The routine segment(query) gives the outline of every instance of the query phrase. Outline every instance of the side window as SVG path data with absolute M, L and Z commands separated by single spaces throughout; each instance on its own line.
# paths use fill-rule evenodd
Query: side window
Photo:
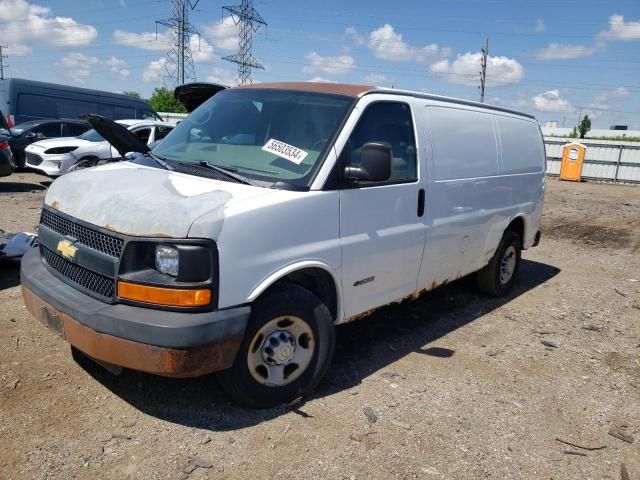
M 142 118 L 145 119 L 157 120 L 157 115 L 153 112 L 149 110 L 142 110 Z
M 500 134 L 502 150 L 502 155 L 503 173 L 508 174 L 531 173 L 543 171 L 544 161 L 543 145 L 541 135 L 537 123 L 512 117 L 500 116 L 496 117 Z
M 69 123 L 65 123 L 65 130 L 64 135 L 73 137 L 78 136 L 82 134 L 87 131 L 90 127 L 86 125 L 81 124 Z
M 392 171 L 389 183 L 417 180 L 417 163 L 415 137 L 410 108 L 408 104 L 393 102 L 378 102 L 369 105 L 359 120 L 349 139 L 351 150 L 351 165 L 359 165 L 362 148 L 366 143 L 372 142 L 385 143 L 391 147 L 392 153 Z
M 151 132 L 151 128 L 149 127 L 146 127 L 142 128 L 136 129 L 132 131 L 140 140 L 146 144 L 148 142 Z
M 444 107 L 427 107 L 433 149 L 434 175 L 435 180 L 445 180 L 492 176 L 499 174 L 498 156 L 495 136 L 491 114 L 458 108 Z
M 172 129 L 172 127 L 164 126 L 157 126 L 156 129 L 155 137 L 155 141 L 157 141 L 164 138 Z
M 35 133 L 38 138 L 56 138 L 61 136 L 61 123 L 57 122 L 53 122 L 51 123 L 47 123 L 34 128 L 31 132 Z

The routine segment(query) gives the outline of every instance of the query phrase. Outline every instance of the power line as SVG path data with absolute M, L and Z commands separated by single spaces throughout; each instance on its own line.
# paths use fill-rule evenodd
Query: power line
M 485 91 L 486 79 L 487 59 L 489 51 L 488 43 L 488 38 L 486 38 L 484 47 L 481 50 L 482 55 L 481 60 L 480 83 L 480 88 L 479 86 L 481 92 L 480 97 L 480 102 L 484 104 Z
M 252 44 L 253 34 L 257 32 L 260 27 L 266 27 L 267 23 L 261 16 L 253 6 L 253 0 L 242 0 L 241 4 L 236 6 L 223 6 L 223 14 L 225 10 L 229 12 L 235 24 L 239 26 L 239 49 L 237 54 L 224 57 L 222 59 L 238 64 L 238 72 L 237 83 L 241 85 L 252 83 L 251 68 L 264 69 L 261 63 L 252 55 Z
M 171 0 L 171 9 L 172 17 L 167 20 L 156 20 L 156 39 L 157 37 L 157 26 L 162 25 L 169 29 L 170 47 L 166 57 L 167 60 L 164 66 L 167 74 L 167 78 L 171 80 L 171 84 L 176 85 L 181 85 L 185 83 L 185 79 L 195 80 L 195 70 L 191 50 L 191 37 L 194 35 L 201 35 L 189 21 L 189 11 L 194 9 L 200 0 Z

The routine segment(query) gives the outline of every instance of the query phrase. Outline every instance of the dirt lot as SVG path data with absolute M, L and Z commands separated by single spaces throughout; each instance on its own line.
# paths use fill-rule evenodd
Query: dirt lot
M 190 380 L 170 380 L 133 372 L 115 378 L 98 367 L 81 368 L 71 359 L 68 346 L 31 318 L 22 304 L 17 266 L 0 263 L 0 478 L 278 479 L 547 478 L 640 478 L 640 187 L 565 183 L 549 180 L 542 245 L 525 253 L 519 283 L 508 299 L 492 300 L 476 294 L 468 278 L 442 288 L 412 302 L 384 309 L 370 319 L 338 328 L 337 354 L 327 377 L 313 397 L 294 409 L 247 411 L 230 404 L 212 377 Z M 0 180 L 0 228 L 8 231 L 34 230 L 47 179 L 27 172 Z M 195 457 L 201 466 L 187 474 L 185 468 Z

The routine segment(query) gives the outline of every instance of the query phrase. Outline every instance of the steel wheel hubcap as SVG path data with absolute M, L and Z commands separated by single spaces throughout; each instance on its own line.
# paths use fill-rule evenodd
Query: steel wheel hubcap
M 514 246 L 509 246 L 506 250 L 504 254 L 501 262 L 500 271 L 500 280 L 502 284 L 508 283 L 511 279 L 514 273 L 516 264 L 517 256 L 517 252 Z
M 301 318 L 293 316 L 283 316 L 273 319 L 262 326 L 251 341 L 247 355 L 247 363 L 252 377 L 258 382 L 266 386 L 284 386 L 294 381 L 305 371 L 313 358 L 314 346 L 314 337 L 310 326 Z

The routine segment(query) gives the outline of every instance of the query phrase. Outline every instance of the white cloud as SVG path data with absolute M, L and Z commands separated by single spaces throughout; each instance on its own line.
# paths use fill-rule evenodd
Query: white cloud
M 235 52 L 238 50 L 239 42 L 239 29 L 232 17 L 227 17 L 220 21 L 203 27 L 204 36 L 211 40 L 214 47 L 227 52 Z
M 624 15 L 611 15 L 609 18 L 609 29 L 599 33 L 598 38 L 604 40 L 640 40 L 640 21 L 634 21 L 624 22 Z
M 470 85 L 478 85 L 482 54 L 479 52 L 474 53 L 468 52 L 462 55 L 458 55 L 455 60 L 451 61 L 444 59 L 437 61 L 430 66 L 430 71 L 434 74 L 441 76 L 451 83 Z M 517 60 L 502 56 L 493 57 L 489 56 L 487 60 L 487 86 L 499 86 L 519 83 L 522 79 L 524 74 L 524 70 L 522 66 Z
M 114 56 L 113 56 L 108 59 L 102 62 L 105 66 L 109 68 L 110 71 L 118 76 L 123 79 L 129 77 L 131 71 L 127 67 L 127 62 Z
M 150 62 L 145 69 L 142 76 L 144 82 L 156 82 L 162 79 L 167 73 L 166 66 L 167 62 L 166 58 L 162 58 Z
M 609 109 L 612 103 L 619 103 L 621 99 L 630 96 L 631 94 L 627 88 L 623 87 L 619 87 L 611 91 L 606 92 L 595 97 L 593 101 L 588 105 L 589 108 L 598 109 Z
M 559 90 L 551 90 L 537 95 L 532 98 L 533 107 L 539 111 L 552 112 L 570 112 L 574 110 L 574 108 L 569 101 L 561 98 Z
M 536 22 L 535 29 L 534 27 L 535 32 L 544 32 L 546 29 L 546 27 L 544 22 L 540 17 Z
M 117 44 L 152 51 L 166 51 L 169 47 L 169 38 L 168 34 L 160 32 L 157 35 L 153 32 L 148 32 L 138 33 L 115 30 L 113 34 L 113 38 Z
M 93 72 L 94 67 L 99 64 L 99 58 L 87 56 L 81 53 L 76 52 L 66 55 L 61 59 L 60 63 L 63 68 L 63 75 L 67 78 L 77 83 L 84 84 L 87 77 L 89 77 Z
M 359 33 L 355 27 L 351 26 L 346 28 L 344 33 L 343 38 L 349 40 L 356 46 L 361 46 L 365 44 L 365 37 Z
M 307 82 L 326 83 L 338 83 L 334 80 L 328 79 L 318 76 L 317 76 L 310 79 L 306 80 Z
M 334 57 L 324 57 L 314 52 L 313 52 L 305 56 L 309 63 L 303 69 L 303 71 L 311 73 L 323 73 L 333 75 L 338 75 L 347 73 L 355 67 L 354 59 L 350 56 L 345 55 Z
M 50 46 L 75 47 L 88 45 L 97 37 L 97 31 L 94 26 L 81 24 L 68 17 L 52 17 L 50 8 L 31 4 L 25 0 L 0 0 L 0 38 L 4 44 L 9 40 L 16 45 L 15 50 L 24 54 L 30 53 L 32 44 L 44 44 Z
M 212 62 L 218 60 L 214 53 L 214 49 L 212 45 L 208 43 L 206 39 L 201 37 L 198 35 L 192 35 L 190 42 L 191 49 L 193 61 L 196 63 L 207 63 Z
M 118 78 L 123 79 L 129 77 L 130 71 L 126 61 L 115 56 L 102 60 L 96 57 L 90 56 L 78 52 L 74 52 L 65 56 L 60 60 L 58 65 L 62 70 L 62 74 L 70 80 L 80 84 L 84 84 L 87 78 L 98 71 L 108 71 Z
M 396 33 L 393 26 L 388 23 L 369 33 L 369 40 L 368 45 L 376 57 L 384 60 L 399 61 L 408 61 L 412 60 L 419 61 L 424 61 L 428 58 L 433 57 L 439 54 L 440 50 L 439 46 L 434 43 L 425 46 L 421 48 L 414 47 L 406 43 L 403 39 L 402 34 Z M 450 55 L 450 49 L 447 49 L 446 56 Z
M 232 86 L 236 84 L 235 74 L 223 68 L 215 67 L 211 71 L 211 73 L 206 77 L 206 81 L 223 85 Z
M 581 45 L 561 44 L 553 42 L 546 47 L 537 51 L 536 54 L 536 58 L 543 60 L 559 60 L 574 59 L 589 56 L 593 54 L 596 48 L 588 47 Z
M 11 56 L 24 56 L 32 54 L 32 48 L 26 45 L 13 43 L 5 47 L 7 48 L 3 48 L 3 52 Z
M 386 76 L 382 74 L 372 73 L 370 74 L 369 74 L 364 77 L 364 81 L 370 84 L 375 85 L 379 85 L 388 81 Z

